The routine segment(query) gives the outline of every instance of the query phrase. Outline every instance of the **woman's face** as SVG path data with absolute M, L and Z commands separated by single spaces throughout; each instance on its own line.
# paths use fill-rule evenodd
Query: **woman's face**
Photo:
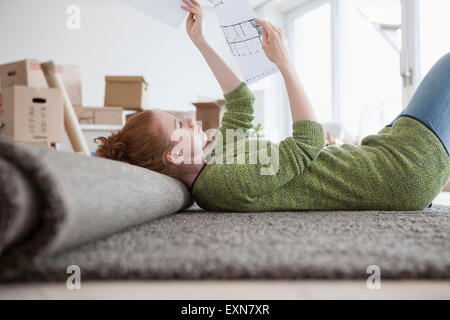
M 196 124 L 191 118 L 182 119 L 180 120 L 168 113 L 158 111 L 154 114 L 156 119 L 160 123 L 163 131 L 162 133 L 171 141 L 174 146 L 172 150 L 166 155 L 166 159 L 173 164 L 201 164 L 203 155 L 203 149 L 206 145 L 207 141 L 207 136 L 203 131 L 200 125 Z

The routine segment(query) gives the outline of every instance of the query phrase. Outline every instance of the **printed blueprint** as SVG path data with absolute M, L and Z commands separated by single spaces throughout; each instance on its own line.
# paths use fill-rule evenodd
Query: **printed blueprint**
M 245 78 L 246 83 L 252 83 L 278 72 L 278 68 L 268 59 L 262 47 L 263 36 L 261 27 L 253 19 L 255 15 L 252 8 L 246 0 L 208 0 L 214 5 L 218 19 L 231 51 L 237 62 Z

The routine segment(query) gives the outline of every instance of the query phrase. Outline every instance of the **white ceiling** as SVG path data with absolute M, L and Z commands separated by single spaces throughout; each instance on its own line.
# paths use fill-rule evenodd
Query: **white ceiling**
M 267 1 L 265 0 L 249 0 L 249 3 L 254 7 L 255 7 Z
M 251 6 L 254 7 L 255 7 L 267 1 L 268 0 L 248 0 Z M 202 4 L 208 7 L 210 7 L 210 2 L 209 4 L 208 0 L 199 0 Z

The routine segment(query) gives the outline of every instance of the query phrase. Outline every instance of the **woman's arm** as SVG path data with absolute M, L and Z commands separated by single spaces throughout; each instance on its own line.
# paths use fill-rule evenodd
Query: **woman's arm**
M 281 72 L 285 82 L 290 102 L 291 111 L 293 122 L 301 121 L 303 120 L 318 121 L 312 106 L 300 81 L 290 57 L 286 39 L 281 29 L 276 27 L 269 22 L 255 18 L 255 21 L 263 26 L 264 41 L 263 42 L 263 48 L 269 59 L 277 65 Z
M 285 82 L 290 102 L 292 119 L 294 123 L 298 121 L 308 120 L 313 121 L 318 121 L 312 106 L 300 81 L 294 66 L 291 64 L 284 65 L 286 66 L 279 67 Z
M 223 90 L 224 94 L 228 94 L 238 87 L 242 82 L 222 59 L 209 44 L 204 37 L 203 32 L 203 25 L 205 18 L 204 13 L 200 4 L 197 0 L 182 0 L 187 5 L 182 5 L 182 8 L 190 13 L 186 22 L 186 26 L 187 32 L 194 44 L 199 50 L 205 59 Z
M 223 115 L 220 128 L 223 144 L 226 145 L 226 134 L 227 130 L 236 130 L 241 129 L 246 132 L 253 127 L 254 111 L 253 106 L 255 97 L 245 84 L 241 81 L 221 58 L 212 48 L 203 36 L 203 30 L 204 14 L 200 4 L 195 0 L 182 0 L 186 5 L 181 6 L 183 9 L 190 12 L 186 25 L 187 32 L 194 44 L 201 52 L 223 90 L 226 101 L 226 111 Z
M 222 59 L 208 43 L 205 41 L 197 45 L 198 49 L 199 49 L 220 85 L 224 93 L 227 94 L 231 92 L 241 84 L 242 82 Z

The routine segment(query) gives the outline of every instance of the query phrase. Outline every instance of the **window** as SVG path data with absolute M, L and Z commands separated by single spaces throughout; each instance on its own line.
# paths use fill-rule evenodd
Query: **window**
M 400 74 L 401 26 L 401 5 L 400 0 L 348 0 L 346 6 L 342 8 L 344 17 L 341 28 L 343 32 L 342 43 L 341 94 L 341 121 L 347 130 L 353 135 L 357 135 L 361 137 L 376 133 L 391 121 L 402 111 L 402 80 Z
M 420 48 L 421 74 L 423 78 L 436 61 L 442 56 L 449 52 L 450 52 L 450 20 L 449 16 L 450 10 L 450 0 L 421 0 L 419 9 L 420 17 Z
M 295 17 L 293 21 L 293 46 L 295 65 L 309 98 L 313 104 L 318 115 L 322 121 L 332 121 L 332 87 L 331 44 L 331 6 L 329 2 L 325 4 L 308 11 Z
M 351 135 L 358 135 L 362 138 L 377 132 L 396 117 L 407 104 L 422 78 L 439 58 L 450 51 L 450 38 L 448 34 L 450 23 L 448 16 L 450 9 L 450 0 L 308 0 L 301 6 L 287 11 L 287 19 L 290 24 L 290 38 L 296 65 L 301 79 L 310 98 L 322 122 L 341 122 Z

